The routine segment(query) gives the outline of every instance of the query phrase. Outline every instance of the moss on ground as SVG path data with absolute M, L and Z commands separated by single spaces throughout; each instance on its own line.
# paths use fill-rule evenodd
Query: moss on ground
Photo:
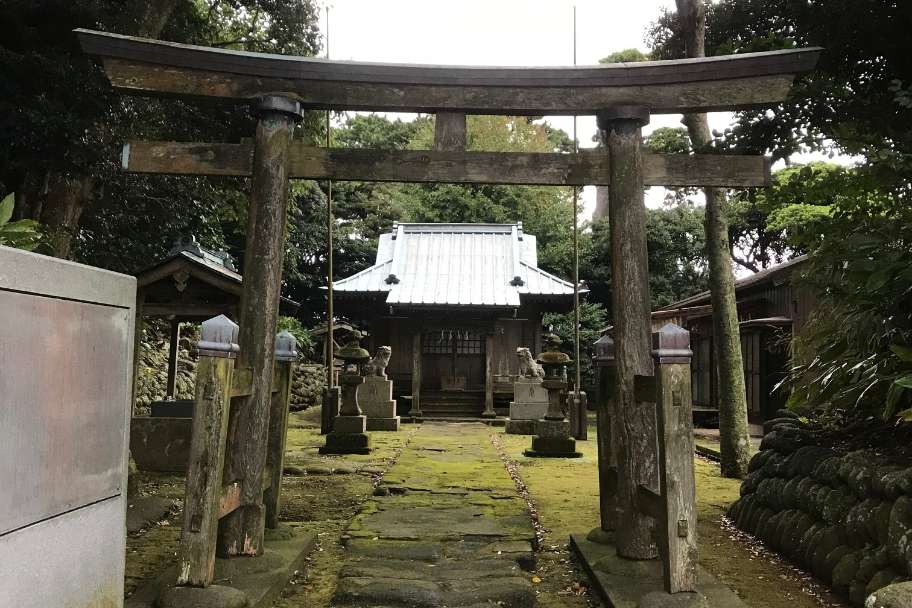
M 822 606 L 843 606 L 837 598 L 824 592 L 807 577 L 763 551 L 758 544 L 734 532 L 723 520 L 726 507 L 739 497 L 740 481 L 721 477 L 717 464 L 698 458 L 695 462 L 698 520 L 698 534 L 701 565 L 734 589 L 750 608 L 818 608 Z M 570 533 L 585 533 L 599 525 L 596 430 L 590 423 L 588 441 L 577 441 L 577 448 L 584 456 L 578 459 L 536 459 L 523 456 L 523 450 L 530 445 L 531 437 L 503 434 L 502 441 L 515 461 L 536 505 L 542 525 L 546 528 L 543 558 L 545 571 L 555 567 L 559 587 L 565 584 L 571 569 L 566 564 L 567 540 Z M 560 599 L 552 603 L 544 593 L 541 606 L 573 605 Z M 572 573 L 576 577 L 585 580 L 580 573 Z M 549 587 L 543 575 L 543 588 Z M 557 592 L 568 593 L 566 588 Z
M 175 561 L 180 538 L 180 526 L 179 507 L 182 503 L 184 492 L 184 476 L 155 473 L 139 473 L 139 495 L 154 495 L 174 500 L 175 507 L 168 518 L 152 524 L 140 532 L 128 535 L 126 546 L 125 593 L 128 598 L 139 585 L 148 579 L 153 578 L 163 569 Z
M 287 465 L 324 472 L 284 478 L 282 518 L 318 535 L 318 547 L 276 605 L 281 608 L 329 607 L 345 554 L 339 541 L 360 511 L 377 506 L 370 500 L 378 473 L 390 467 L 417 428 L 405 425 L 401 433 L 371 433 L 374 450 L 370 455 L 320 456 L 316 450 L 325 442 L 319 431 L 316 409 L 291 415 L 286 458 Z M 505 434 L 499 429 L 478 425 L 473 432 L 496 437 L 515 466 L 535 505 L 535 513 L 544 529 L 535 581 L 541 608 L 586 606 L 585 578 L 569 557 L 567 540 L 570 533 L 586 532 L 598 524 L 598 492 L 595 429 L 590 425 L 589 441 L 577 442 L 582 459 L 533 459 L 522 456 L 532 438 Z M 808 579 L 764 552 L 762 548 L 727 527 L 722 518 L 725 508 L 739 496 L 739 481 L 720 478 L 717 465 L 698 458 L 696 465 L 699 537 L 702 564 L 731 587 L 753 608 L 808 608 L 843 605 L 825 593 L 817 600 Z M 456 462 L 426 456 L 450 443 L 444 427 L 425 427 L 415 438 L 421 449 L 412 451 L 384 481 L 389 485 L 406 482 L 416 489 L 405 496 L 417 506 L 430 506 L 436 498 L 419 490 L 421 486 L 444 488 L 455 472 L 473 479 L 473 486 L 491 489 L 490 497 L 477 506 L 495 514 L 518 498 L 515 486 L 492 455 L 487 453 L 476 463 Z M 180 516 L 176 509 L 171 518 L 127 539 L 127 594 L 175 560 L 179 537 Z M 140 492 L 182 500 L 184 480 L 179 476 L 141 474 Z M 452 498 L 458 500 L 458 487 Z
M 276 606 L 284 608 L 328 606 L 335 588 L 337 572 L 342 563 L 339 539 L 364 502 L 373 492 L 376 476 L 393 462 L 414 431 L 414 427 L 404 427 L 400 433 L 371 433 L 373 452 L 367 455 L 321 456 L 316 451 L 326 440 L 319 432 L 318 407 L 307 411 L 290 414 L 286 449 L 286 465 L 319 470 L 323 473 L 284 477 L 280 516 L 282 520 L 296 523 L 299 530 L 317 533 L 318 548 L 309 559 L 306 570 L 297 574 Z M 180 511 L 176 508 L 169 518 L 128 538 L 126 560 L 126 590 L 128 597 L 141 584 L 154 577 L 175 560 L 180 536 Z M 184 476 L 140 473 L 139 493 L 159 495 L 182 501 L 184 492 Z

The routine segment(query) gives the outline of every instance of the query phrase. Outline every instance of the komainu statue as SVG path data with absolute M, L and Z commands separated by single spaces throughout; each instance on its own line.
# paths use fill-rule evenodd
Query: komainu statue
M 519 360 L 520 377 L 531 378 L 535 378 L 544 379 L 544 372 L 542 366 L 535 361 L 528 347 L 518 347 L 516 353 Z
M 391 355 L 391 347 L 387 346 L 379 346 L 375 354 L 366 365 L 365 375 L 370 376 L 377 376 L 386 379 L 386 371 Z

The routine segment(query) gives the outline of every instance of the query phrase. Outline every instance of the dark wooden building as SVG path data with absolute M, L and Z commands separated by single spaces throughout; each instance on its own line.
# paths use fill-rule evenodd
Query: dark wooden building
M 383 344 L 393 349 L 388 371 L 397 397 L 410 396 L 425 415 L 493 416 L 496 408 L 503 412 L 512 396 L 513 378 L 518 372 L 517 347 L 528 347 L 534 354 L 541 350 L 542 314 L 551 311 L 566 312 L 572 308 L 573 285 L 538 268 L 536 238 L 524 232 L 521 224 L 397 224 L 391 232 L 380 236 L 375 264 L 366 270 L 334 283 L 337 311 L 369 329 L 371 351 Z M 408 400 L 400 400 L 401 411 Z
M 788 369 L 791 341 L 806 323 L 814 305 L 813 294 L 794 280 L 801 271 L 806 257 L 802 256 L 739 280 L 735 283 L 749 419 L 753 423 L 760 423 L 784 405 L 786 395 L 772 391 Z M 717 380 L 714 360 L 711 298 L 707 291 L 658 309 L 652 313 L 654 328 L 672 321 L 690 330 L 694 356 L 692 362 L 692 386 L 695 411 L 710 412 L 717 409 Z
M 217 252 L 204 249 L 193 236 L 178 241 L 166 257 L 136 274 L 137 283 L 136 330 L 134 353 L 137 366 L 141 348 L 141 339 L 144 322 L 146 318 L 165 318 L 171 325 L 166 396 L 174 398 L 180 324 L 185 322 L 200 323 L 209 318 L 223 314 L 237 322 L 242 288 L 242 275 L 238 273 L 231 256 L 223 251 Z M 280 301 L 280 314 L 292 315 L 297 311 L 298 303 L 283 297 Z

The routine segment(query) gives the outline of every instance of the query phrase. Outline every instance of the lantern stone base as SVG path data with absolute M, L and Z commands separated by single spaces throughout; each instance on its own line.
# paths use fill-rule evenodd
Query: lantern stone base
M 544 419 L 536 421 L 535 430 L 536 434 L 532 439 L 532 449 L 524 451 L 526 456 L 531 457 L 577 458 L 583 455 L 575 449 L 576 440 L 569 436 L 570 424 L 565 420 L 551 420 Z
M 359 416 L 337 416 L 334 422 L 333 431 L 326 435 L 326 444 L 319 449 L 319 454 L 370 454 L 370 438 L 366 433 L 366 416 Z
M 367 431 L 400 431 L 401 418 L 398 416 L 387 418 L 379 418 L 369 417 L 367 421 Z
M 509 434 L 530 435 L 535 435 L 535 430 L 536 420 L 520 419 L 513 420 L 512 418 L 506 422 L 505 429 L 505 433 Z

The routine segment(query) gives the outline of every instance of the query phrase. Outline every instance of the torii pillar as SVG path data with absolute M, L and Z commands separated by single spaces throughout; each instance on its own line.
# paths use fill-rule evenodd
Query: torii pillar
M 653 364 L 651 349 L 650 300 L 647 254 L 643 156 L 641 148 L 642 127 L 649 123 L 649 109 L 642 106 L 617 106 L 597 113 L 597 122 L 601 137 L 610 157 L 609 209 L 611 245 L 612 295 L 617 363 L 614 390 L 615 431 L 617 463 L 617 504 L 619 524 L 616 531 L 616 544 L 619 556 L 634 559 L 656 558 L 657 550 L 653 537 L 654 519 L 637 508 L 637 492 L 640 485 L 657 488 L 658 476 L 654 396 L 650 401 L 639 400 L 634 386 L 637 376 L 653 376 Z
M 219 521 L 217 552 L 222 557 L 258 555 L 262 553 L 266 511 L 263 502 L 263 487 L 274 362 L 275 337 L 282 275 L 289 180 L 288 161 L 294 126 L 301 117 L 300 103 L 284 97 L 269 96 L 259 99 L 253 159 L 253 169 L 244 261 L 243 293 L 240 306 L 239 351 L 237 367 L 251 369 L 252 393 L 247 399 L 239 400 L 232 408 L 226 453 L 226 479 L 240 482 L 240 507 Z

